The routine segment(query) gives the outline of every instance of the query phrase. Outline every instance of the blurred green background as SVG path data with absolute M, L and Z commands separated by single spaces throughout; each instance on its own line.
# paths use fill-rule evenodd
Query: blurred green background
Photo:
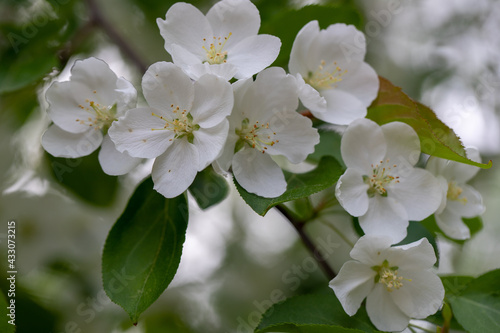
M 6 225 L 11 219 L 17 222 L 17 321 L 19 333 L 106 332 L 252 332 L 265 308 L 285 297 L 324 288 L 328 281 L 311 259 L 292 228 L 273 210 L 264 219 L 251 212 L 232 187 L 230 196 L 219 206 L 201 212 L 193 200 L 187 238 L 179 271 L 167 291 L 142 316 L 137 327 L 132 326 L 125 312 L 105 296 L 100 277 L 102 247 L 108 231 L 122 211 L 135 186 L 148 172 L 148 164 L 126 176 L 111 177 L 102 173 L 95 154 L 74 160 L 51 157 L 42 150 L 40 138 L 49 123 L 43 93 L 54 79 L 67 80 L 72 62 L 93 55 L 106 61 L 117 74 L 131 81 L 139 90 L 143 67 L 158 61 L 170 61 L 155 21 L 176 1 L 164 0 L 0 0 L 0 224 L 0 288 L 6 289 Z M 500 122 L 499 118 L 500 56 L 500 4 L 494 0 L 451 0 L 443 4 L 432 1 L 327 1 L 255 0 L 262 19 L 261 32 L 277 35 L 284 43 L 275 65 L 287 68 L 289 53 L 296 33 L 307 21 L 318 19 L 322 28 L 337 22 L 353 24 L 366 33 L 368 45 L 367 61 L 380 74 L 403 88 L 408 94 L 433 108 L 440 118 L 458 133 L 466 146 L 472 145 L 479 148 L 485 160 L 493 159 L 492 170 L 481 170 L 472 183 L 482 193 L 487 209 L 483 217 L 484 229 L 462 247 L 440 238 L 441 261 L 440 272 L 476 275 L 500 266 L 500 205 Z M 329 244 L 332 252 L 328 259 L 337 271 L 348 256 L 349 246 L 324 226 L 330 222 L 340 227 L 348 227 L 351 219 L 340 211 L 333 211 L 325 221 L 313 221 L 308 230 L 317 243 Z M 132 51 L 125 51 L 103 26 L 106 21 Z M 206 12 L 215 1 L 194 0 L 189 2 Z M 348 238 L 355 239 L 355 231 L 348 229 Z

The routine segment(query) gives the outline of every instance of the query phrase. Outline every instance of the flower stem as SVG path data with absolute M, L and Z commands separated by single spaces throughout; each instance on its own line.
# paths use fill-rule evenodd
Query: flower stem
M 277 204 L 276 208 L 292 225 L 296 230 L 300 237 L 302 241 L 311 253 L 313 258 L 317 261 L 329 280 L 333 279 L 336 275 L 335 273 L 326 260 L 326 259 L 321 253 L 320 249 L 316 246 L 305 232 L 304 228 L 305 222 L 295 218 L 291 212 L 286 206 L 282 204 Z
M 90 22 L 94 25 L 100 27 L 107 35 L 120 49 L 123 53 L 127 55 L 130 60 L 136 65 L 141 72 L 145 72 L 148 66 L 144 63 L 142 59 L 138 54 L 125 40 L 117 31 L 109 21 L 105 18 L 95 0 L 84 0 L 89 10 L 90 16 Z

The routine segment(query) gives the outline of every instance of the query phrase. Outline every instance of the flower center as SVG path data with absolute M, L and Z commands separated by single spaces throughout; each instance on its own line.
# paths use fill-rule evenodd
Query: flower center
M 247 144 L 251 147 L 257 149 L 263 153 L 271 146 L 272 146 L 280 141 L 272 138 L 277 134 L 271 130 L 268 123 L 264 124 L 260 124 L 258 120 L 252 125 L 249 124 L 249 120 L 250 119 L 246 118 L 242 121 L 241 128 L 236 128 L 235 133 L 240 137 L 235 146 L 235 153 L 244 147 L 245 144 Z
M 206 46 L 207 40 L 205 37 L 203 40 L 204 44 L 203 48 L 206 52 L 206 60 L 203 62 L 207 62 L 210 64 L 217 64 L 226 63 L 227 55 L 227 51 L 224 51 L 223 49 L 225 45 L 232 33 L 229 33 L 229 35 L 223 38 L 219 37 L 213 37 L 213 41 L 208 47 Z
M 373 197 L 377 193 L 384 197 L 388 196 L 386 187 L 393 182 L 395 183 L 399 183 L 399 176 L 393 177 L 395 176 L 390 175 L 392 168 L 396 168 L 398 166 L 396 164 L 390 165 L 390 160 L 388 159 L 385 161 L 380 161 L 381 164 L 371 165 L 372 169 L 372 175 L 363 175 L 363 182 L 369 185 L 367 192 L 369 197 Z
M 93 128 L 96 130 L 102 130 L 107 131 L 111 125 L 113 121 L 117 120 L 116 117 L 116 113 L 117 109 L 115 104 L 111 106 L 104 106 L 92 100 L 86 99 L 84 103 L 88 103 L 88 106 L 85 106 L 79 103 L 78 107 L 88 112 L 91 115 L 86 119 L 76 119 L 76 122 Z M 97 93 L 94 89 L 93 93 L 96 94 Z
M 160 130 L 166 130 L 171 131 L 175 133 L 174 139 L 180 138 L 184 137 L 186 136 L 189 142 L 192 143 L 194 138 L 193 131 L 199 130 L 200 126 L 197 124 L 193 124 L 193 118 L 191 114 L 185 109 L 181 111 L 179 106 L 174 107 L 173 103 L 171 106 L 172 112 L 178 116 L 172 120 L 168 119 L 165 117 L 152 113 L 152 115 L 161 119 L 165 121 L 165 124 L 163 128 L 152 128 L 151 131 Z M 169 139 L 172 141 L 173 139 Z
M 315 72 L 309 72 L 306 82 L 317 90 L 326 89 L 331 89 L 337 87 L 336 83 L 341 81 L 343 75 L 347 73 L 347 70 L 343 70 L 339 67 L 335 61 L 329 65 L 326 65 L 326 63 L 323 59 Z
M 375 283 L 380 283 L 385 285 L 388 292 L 392 292 L 394 289 L 399 290 L 403 285 L 403 280 L 411 282 L 411 279 L 406 279 L 403 277 L 398 275 L 398 267 L 396 266 L 391 267 L 386 259 L 380 266 L 374 266 L 371 268 L 377 272 L 377 274 L 375 277 Z
M 467 202 L 467 198 L 465 197 L 460 198 L 461 195 L 463 191 L 464 190 L 460 187 L 459 187 L 456 181 L 450 181 L 448 184 L 447 199 L 450 200 L 462 202 L 465 205 Z

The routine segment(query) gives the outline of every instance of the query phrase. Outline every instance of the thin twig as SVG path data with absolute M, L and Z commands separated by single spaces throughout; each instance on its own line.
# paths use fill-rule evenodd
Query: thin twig
M 313 257 L 318 263 L 326 275 L 329 280 L 333 279 L 336 275 L 335 273 L 326 260 L 326 259 L 322 254 L 320 250 L 312 241 L 306 233 L 304 229 L 305 223 L 296 219 L 290 212 L 286 206 L 279 204 L 276 208 L 292 225 L 298 233 L 302 241 L 311 253 Z
M 93 24 L 101 28 L 107 35 L 120 49 L 123 53 L 127 55 L 132 62 L 137 66 L 140 71 L 144 73 L 148 67 L 146 64 L 138 54 L 117 31 L 109 21 L 105 17 L 101 12 L 99 7 L 94 0 L 85 0 L 90 13 L 90 19 Z

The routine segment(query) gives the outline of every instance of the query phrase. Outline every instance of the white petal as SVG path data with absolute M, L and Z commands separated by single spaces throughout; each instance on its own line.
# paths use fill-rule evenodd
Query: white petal
M 221 78 L 214 75 L 204 75 L 199 80 L 194 83 L 194 98 L 192 107 L 190 112 L 193 118 L 193 123 L 201 126 L 202 127 L 212 127 L 221 123 L 232 111 L 234 100 L 232 87 L 228 82 Z
M 141 161 L 141 159 L 132 157 L 126 153 L 122 153 L 118 151 L 108 135 L 105 135 L 103 139 L 101 150 L 99 152 L 98 158 L 101 166 L 104 172 L 109 175 L 121 175 L 125 174 L 129 172 L 137 166 Z
M 392 243 L 392 239 L 389 237 L 381 235 L 376 236 L 370 235 L 364 235 L 357 241 L 350 253 L 350 255 L 353 259 L 357 260 L 370 267 L 381 264 L 385 258 L 381 255 L 385 251 L 390 247 Z
M 227 62 L 234 65 L 238 68 L 238 72 L 234 75 L 238 79 L 245 79 L 261 71 L 272 64 L 277 57 L 279 53 L 281 45 L 281 41 L 277 37 L 269 35 L 257 35 L 248 37 L 241 41 L 229 50 L 228 49 Z
M 175 135 L 173 131 L 163 130 L 166 121 L 152 115 L 153 113 L 162 115 L 160 110 L 149 108 L 136 108 L 128 111 L 125 116 L 114 122 L 108 132 L 108 133 L 115 144 L 118 151 L 123 152 L 128 152 L 130 156 L 144 158 L 153 158 L 158 156 L 165 152 L 172 143 Z
M 363 182 L 363 174 L 358 170 L 349 167 L 344 174 L 338 180 L 335 193 L 339 202 L 348 213 L 353 216 L 362 216 L 367 212 L 369 204 L 369 200 L 367 192 L 369 186 Z
M 455 213 L 463 217 L 467 218 L 471 218 L 480 215 L 484 212 L 485 208 L 482 202 L 482 197 L 480 193 L 472 187 L 468 185 L 461 184 L 459 185 L 462 190 L 462 192 L 458 199 L 460 200 L 447 200 L 447 208 L 451 210 Z
M 134 86 L 130 82 L 123 78 L 118 78 L 116 82 L 116 91 L 118 95 L 117 104 L 117 116 L 119 117 L 125 113 L 128 110 L 136 107 L 137 99 L 137 91 Z
M 171 45 L 176 44 L 184 48 L 190 52 L 201 57 L 205 55 L 206 51 L 202 47 L 204 46 L 203 39 L 208 39 L 213 37 L 212 29 L 207 19 L 197 8 L 190 4 L 184 3 L 174 3 L 167 12 L 165 20 L 158 18 L 157 23 L 161 34 L 165 41 L 165 49 L 171 54 Z
M 364 107 L 368 107 L 377 96 L 379 88 L 379 81 L 378 76 L 371 66 L 364 62 L 356 62 L 352 61 L 349 65 L 345 66 L 346 73 L 342 76 L 342 81 L 338 82 L 337 89 L 344 91 L 354 96 L 363 103 Z
M 344 63 L 348 64 L 352 61 L 363 61 L 366 51 L 366 43 L 363 33 L 359 31 L 353 26 L 338 23 L 331 25 L 325 30 L 321 30 L 312 43 L 307 58 L 309 70 L 316 71 L 323 60 L 327 65 L 336 62 L 340 64 Z
M 311 69 L 307 67 L 308 59 L 308 55 L 311 45 L 316 37 L 319 33 L 319 26 L 318 21 L 314 20 L 306 24 L 298 33 L 293 43 L 292 48 L 290 55 L 289 68 L 290 73 L 295 74 L 299 73 L 304 76 L 308 76 L 308 73 Z
M 388 236 L 392 238 L 393 244 L 397 243 L 405 238 L 407 234 L 407 229 L 409 222 L 405 208 L 393 199 L 389 197 L 381 197 L 380 195 L 376 195 L 369 199 L 369 207 L 366 214 L 358 218 L 359 220 L 360 226 L 367 235 L 377 235 Z
M 467 164 L 451 161 L 447 164 L 446 172 L 452 175 L 453 179 L 461 183 L 465 183 L 471 179 L 479 172 L 480 168 L 475 166 L 467 165 Z M 476 162 L 480 162 L 480 158 L 479 160 Z
M 440 205 L 436 211 L 435 214 L 440 214 L 445 208 L 447 204 L 447 203 L 448 181 L 442 176 L 441 175 L 436 177 L 439 183 L 439 184 L 441 191 L 441 201 Z
M 444 159 L 433 156 L 430 156 L 428 160 L 427 159 L 426 170 L 437 176 L 441 176 L 447 179 L 447 180 L 451 179 L 452 175 L 448 174 L 446 170 L 449 160 Z
M 247 79 L 239 80 L 235 82 L 232 84 L 234 96 L 234 105 L 235 109 L 241 109 L 245 106 L 244 103 L 244 98 L 248 90 L 253 84 L 254 83 L 253 78 L 249 78 Z
M 462 217 L 454 212 L 453 210 L 445 208 L 443 212 L 435 215 L 435 219 L 438 226 L 443 232 L 446 235 L 452 238 L 460 240 L 470 239 L 470 231 L 466 224 L 463 222 Z
M 228 137 L 220 155 L 214 163 L 222 175 L 226 175 L 228 171 L 231 166 L 234 153 L 235 145 L 239 137 L 235 135 L 233 130 L 233 132 L 229 132 Z
M 431 173 L 423 169 L 410 167 L 403 171 L 400 164 L 397 169 L 399 177 L 399 183 L 391 183 L 387 188 L 388 196 L 404 206 L 410 220 L 419 221 L 424 219 L 436 212 L 440 206 L 442 198 L 442 191 L 440 183 Z
M 435 313 L 441 307 L 444 296 L 444 287 L 439 277 L 430 271 L 424 270 L 408 270 L 398 269 L 398 275 L 404 278 L 402 287 L 398 290 L 394 290 L 391 294 L 393 300 L 398 307 L 411 318 L 422 319 Z
M 103 136 L 101 131 L 90 129 L 83 133 L 73 133 L 67 132 L 55 125 L 51 125 L 45 132 L 42 138 L 42 145 L 47 152 L 54 156 L 58 157 L 75 158 L 89 155 L 101 145 Z
M 229 125 L 228 120 L 224 120 L 215 126 L 207 129 L 203 128 L 193 132 L 194 136 L 193 144 L 196 146 L 199 154 L 199 162 L 198 171 L 202 170 L 215 160 L 221 154 L 228 135 Z
M 348 125 L 357 119 L 364 118 L 367 113 L 367 107 L 362 101 L 355 96 L 347 92 L 336 89 L 330 89 L 326 90 L 321 90 L 320 93 L 325 99 L 327 104 L 327 111 L 323 113 L 317 113 L 312 110 L 311 111 L 315 117 L 329 123 L 341 125 Z
M 371 164 L 378 164 L 384 157 L 386 153 L 386 142 L 381 128 L 373 121 L 366 119 L 358 119 L 349 125 L 343 135 L 341 143 L 341 152 L 343 160 L 348 168 L 355 168 L 363 172 L 371 172 Z
M 71 70 L 71 81 L 80 83 L 88 87 L 92 94 L 85 98 L 93 99 L 96 103 L 100 103 L 102 105 L 111 106 L 118 100 L 116 91 L 117 77 L 115 73 L 110 69 L 107 63 L 99 59 L 91 57 L 83 60 L 77 60 Z
M 231 47 L 231 45 L 247 37 L 257 34 L 260 26 L 260 17 L 258 9 L 251 1 L 245 0 L 224 0 L 216 3 L 208 12 L 206 16 L 212 27 L 214 36 L 223 38 L 228 36 L 230 32 L 232 34 L 226 43 L 226 46 Z
M 420 155 L 420 141 L 418 136 L 411 126 L 401 122 L 391 122 L 381 126 L 387 145 L 386 160 L 389 159 L 391 165 L 396 164 L 400 168 L 406 168 L 402 170 L 396 169 L 401 172 L 405 172 L 409 165 L 413 166 L 418 162 Z M 410 172 L 411 169 L 407 171 Z
M 401 331 L 407 327 L 409 323 L 410 317 L 400 310 L 398 306 L 393 302 L 391 295 L 382 284 L 376 284 L 371 293 L 367 297 L 366 310 L 371 321 L 378 330 L 392 332 Z
M 349 316 L 353 316 L 358 310 L 362 302 L 372 289 L 374 285 L 374 279 L 376 272 L 369 267 L 361 263 L 354 261 L 348 261 L 343 265 L 338 274 L 329 284 L 329 285 L 334 291 L 337 297 L 341 303 L 345 311 Z
M 179 106 L 180 110 L 190 110 L 194 96 L 194 88 L 191 79 L 177 66 L 171 63 L 163 62 L 157 62 L 150 66 L 144 75 L 142 81 L 143 93 L 149 105 L 150 106 L 159 110 L 165 110 L 173 118 L 177 118 L 172 111 L 172 110 Z
M 173 43 L 170 47 L 171 51 L 170 52 L 172 59 L 173 63 L 178 66 L 185 70 L 188 66 L 201 65 L 203 60 L 202 56 L 198 54 L 194 54 L 188 50 L 181 46 Z
M 183 67 L 183 70 L 188 74 L 190 78 L 194 80 L 198 80 L 202 76 L 206 74 L 212 74 L 221 77 L 228 82 L 232 78 L 233 78 L 236 73 L 238 69 L 235 65 L 227 63 L 219 64 L 215 64 L 211 65 L 207 63 L 199 63 Z
M 441 175 L 448 180 L 453 180 L 459 183 L 465 183 L 469 180 L 473 178 L 479 171 L 479 167 L 472 166 L 466 164 L 431 156 L 427 162 L 426 169 L 430 171 L 436 175 Z M 476 162 L 481 162 L 481 158 L 478 151 L 474 148 L 467 148 L 466 150 L 468 158 Z
M 268 154 L 263 154 L 255 149 L 243 149 L 234 155 L 232 165 L 233 175 L 242 187 L 249 192 L 264 197 L 277 197 L 285 192 L 287 185 L 282 171 Z
M 54 82 L 48 89 L 46 93 L 46 98 L 49 105 L 48 112 L 52 120 L 57 126 L 66 131 L 74 133 L 82 133 L 89 131 L 88 118 L 94 118 L 94 113 L 89 112 L 84 108 L 90 108 L 89 103 L 85 101 L 92 95 L 92 91 L 84 84 L 77 82 L 68 81 L 66 82 Z M 83 125 L 81 119 L 86 122 Z
M 271 117 L 278 118 L 280 113 L 284 113 L 286 118 L 288 111 L 295 111 L 298 106 L 298 96 L 295 78 L 286 74 L 282 68 L 275 67 L 271 67 L 259 73 L 256 79 L 251 86 L 247 88 L 244 95 L 233 112 L 244 112 L 252 124 L 256 121 L 265 122 Z M 275 119 L 276 123 L 283 127 L 286 123 L 286 119 L 282 121 L 279 119 Z
M 429 269 L 436 263 L 436 256 L 433 248 L 426 237 L 411 243 L 389 248 L 384 253 L 385 259 L 389 262 L 391 266 L 397 266 L 401 269 Z
M 195 146 L 191 144 L 184 138 L 175 141 L 164 154 L 161 155 L 155 160 L 152 171 L 152 177 L 154 184 L 154 189 L 167 198 L 172 198 L 177 196 L 184 192 L 192 183 L 197 173 L 197 166 L 199 165 L 198 156 L 198 152 Z
M 319 143 L 320 138 L 317 129 L 312 127 L 312 121 L 305 117 L 294 111 L 276 113 L 275 116 L 268 120 L 270 128 L 277 134 L 270 137 L 277 143 L 268 147 L 268 153 L 272 155 L 282 155 L 286 157 L 293 163 L 299 163 L 305 160 L 308 155 L 314 152 L 314 146 Z
M 304 80 L 300 74 L 297 74 L 296 78 L 297 82 L 298 92 L 299 97 L 304 106 L 317 114 L 319 113 L 323 113 L 327 112 L 327 103 L 324 97 L 321 96 L 319 92 L 308 84 L 306 84 Z

